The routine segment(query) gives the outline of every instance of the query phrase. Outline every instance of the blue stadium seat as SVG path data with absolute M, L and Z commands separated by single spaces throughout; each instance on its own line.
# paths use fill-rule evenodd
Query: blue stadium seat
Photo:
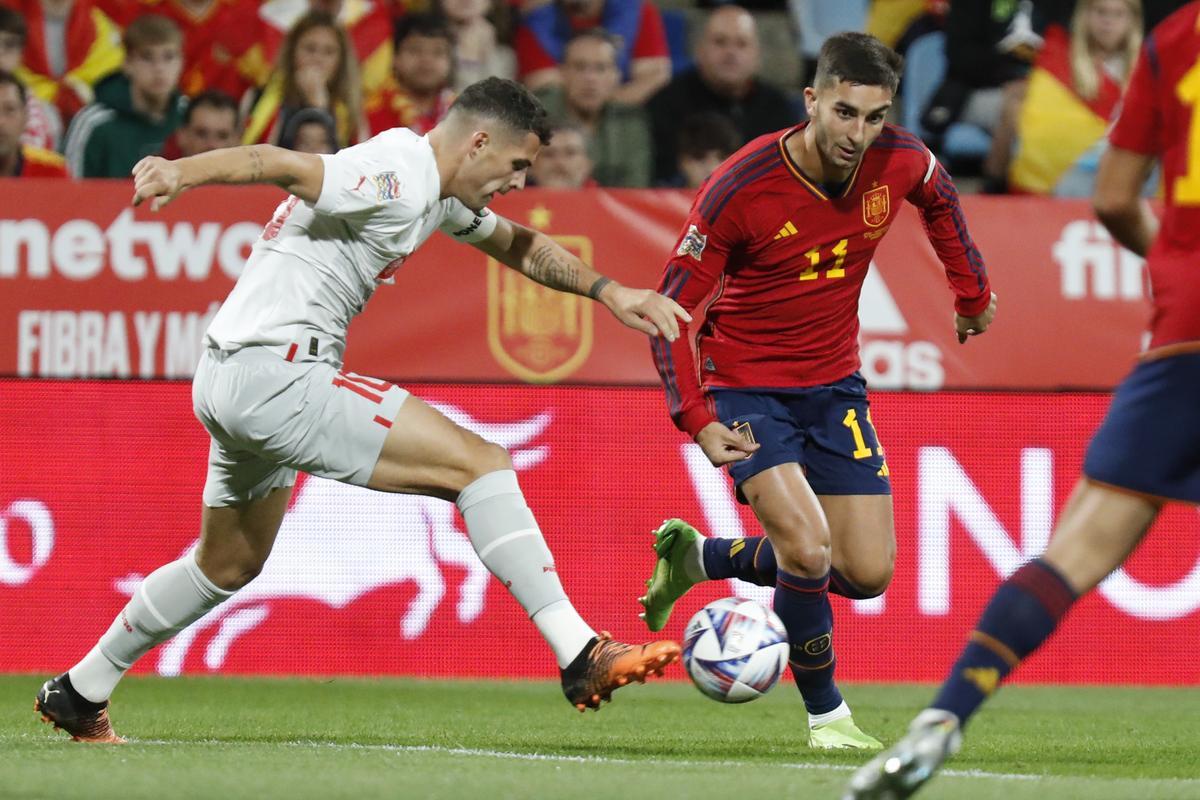
M 920 37 L 913 41 L 905 53 L 905 66 L 903 78 L 904 96 L 902 125 L 925 140 L 928 136 L 919 123 L 921 117 L 944 78 L 947 67 L 945 52 L 945 34 L 938 31 Z M 949 159 L 980 159 L 986 156 L 990 148 L 991 138 L 989 133 L 975 125 L 957 122 L 950 125 L 943 137 L 941 153 Z
M 661 9 L 661 15 L 671 59 L 672 75 L 678 75 L 692 67 L 693 63 L 689 43 L 687 16 L 682 11 L 675 9 Z

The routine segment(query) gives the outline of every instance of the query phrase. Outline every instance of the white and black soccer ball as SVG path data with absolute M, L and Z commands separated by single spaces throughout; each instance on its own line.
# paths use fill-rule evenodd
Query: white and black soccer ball
M 787 666 L 789 647 L 783 623 L 773 611 L 754 601 L 730 597 L 710 603 L 695 614 L 688 623 L 684 634 L 683 661 L 688 674 L 698 689 L 709 698 L 725 703 L 743 703 L 760 697 L 776 684 Z

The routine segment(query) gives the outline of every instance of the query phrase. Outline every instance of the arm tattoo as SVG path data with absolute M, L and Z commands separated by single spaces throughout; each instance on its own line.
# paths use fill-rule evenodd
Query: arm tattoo
M 588 290 L 587 295 L 592 299 L 598 301 L 601 293 L 605 286 L 612 282 L 612 279 L 601 275 Z
M 263 173 L 263 161 L 259 152 L 256 149 L 250 148 L 249 153 L 252 163 L 249 183 L 256 183 L 261 180 Z
M 547 287 L 562 291 L 579 293 L 577 269 L 560 259 L 553 246 L 549 245 L 544 245 L 534 251 L 531 255 L 528 263 L 523 271 L 529 278 Z

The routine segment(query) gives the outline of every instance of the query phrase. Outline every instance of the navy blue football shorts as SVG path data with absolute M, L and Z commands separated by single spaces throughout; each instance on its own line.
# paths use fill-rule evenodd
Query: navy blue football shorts
M 1188 353 L 1140 363 L 1118 386 L 1106 417 L 1092 439 L 1085 458 L 1083 472 L 1091 480 L 1145 495 L 1200 504 L 1200 353 Z
M 871 421 L 865 380 L 858 372 L 833 384 L 793 390 L 768 389 L 758 390 L 710 389 L 718 419 L 732 430 L 762 445 L 750 458 L 730 464 L 728 468 L 735 485 L 739 502 L 746 502 L 740 487 L 744 481 L 770 468 L 788 463 L 800 464 L 813 491 L 819 495 L 879 495 L 892 493 L 883 450 Z

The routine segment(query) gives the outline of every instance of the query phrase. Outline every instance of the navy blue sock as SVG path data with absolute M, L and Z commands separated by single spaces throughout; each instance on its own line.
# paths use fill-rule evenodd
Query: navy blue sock
M 1078 596 L 1054 568 L 1040 559 L 1035 559 L 1022 567 L 998 588 L 983 613 L 974 631 L 931 707 L 951 711 L 965 724 L 1013 668 L 1038 648 L 1054 631 Z
M 712 580 L 736 578 L 762 586 L 774 586 L 777 567 L 773 548 L 766 536 L 731 539 L 711 537 L 703 540 L 703 558 L 706 575 Z
M 703 542 L 703 554 L 706 573 L 710 579 L 722 579 L 735 578 L 762 586 L 775 586 L 777 564 L 773 547 L 766 536 L 735 539 L 709 538 Z M 858 587 L 843 576 L 834 566 L 830 569 L 829 593 L 853 599 L 865 599 L 875 597 L 879 593 L 871 593 Z
M 832 612 L 828 598 L 829 575 L 816 579 L 802 577 L 777 569 L 774 609 L 785 626 L 790 644 L 790 664 L 792 673 L 810 714 L 828 713 L 842 704 L 842 697 L 833 680 L 835 660 L 832 644 Z

